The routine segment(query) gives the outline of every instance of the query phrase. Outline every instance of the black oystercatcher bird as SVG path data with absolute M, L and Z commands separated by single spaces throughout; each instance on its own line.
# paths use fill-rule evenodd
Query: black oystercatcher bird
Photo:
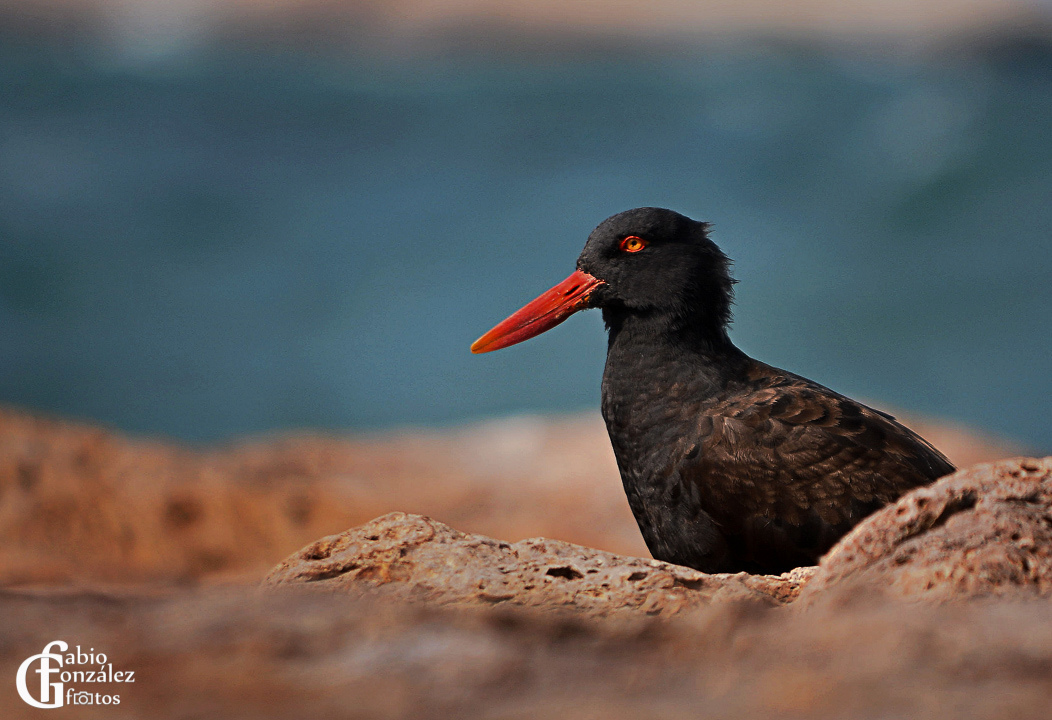
M 493 328 L 471 346 L 477 354 L 513 345 L 548 330 L 580 309 L 600 307 L 610 336 L 602 387 L 602 409 L 628 500 L 647 545 L 655 558 L 709 572 L 779 573 L 814 562 L 860 520 L 915 486 L 925 485 L 955 469 L 931 444 L 884 413 L 866 406 L 807 379 L 752 359 L 730 342 L 727 332 L 731 314 L 732 286 L 728 259 L 708 237 L 707 225 L 666 209 L 640 208 L 617 214 L 601 223 L 589 236 L 572 275 Z

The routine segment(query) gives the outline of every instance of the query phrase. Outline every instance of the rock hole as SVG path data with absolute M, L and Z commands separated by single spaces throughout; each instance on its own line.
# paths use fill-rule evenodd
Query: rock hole
M 642 580 L 647 577 L 647 572 L 637 571 L 632 573 L 627 577 L 627 581 L 632 582 L 637 582 Z
M 327 559 L 331 554 L 331 548 L 326 545 L 316 545 L 307 552 L 305 556 L 307 560 L 316 560 Z
M 580 579 L 584 576 L 581 572 L 574 568 L 569 566 L 562 566 L 560 567 L 551 567 L 547 569 L 546 574 L 550 576 L 563 578 L 569 580 L 573 580 Z
M 705 586 L 705 579 L 698 579 L 690 580 L 682 578 L 674 578 L 674 585 L 695 591 L 703 589 Z
M 75 464 L 81 468 L 87 468 L 91 463 L 91 453 L 87 447 L 82 447 L 75 455 L 73 459 Z
M 312 504 L 309 498 L 304 495 L 298 494 L 287 498 L 285 508 L 285 513 L 288 518 L 294 525 L 303 526 L 309 522 L 312 514 Z
M 367 535 L 366 534 L 365 539 L 369 541 L 378 541 L 379 539 L 379 535 L 375 534 L 370 534 L 372 535 Z
M 949 501 L 940 514 L 934 520 L 928 528 L 930 530 L 942 526 L 955 514 L 973 509 L 979 500 L 975 492 L 968 492 L 958 499 Z
M 29 491 L 38 483 L 39 475 L 37 468 L 33 465 L 27 462 L 19 462 L 17 469 L 19 486 L 24 491 Z
M 165 510 L 165 523 L 171 527 L 180 529 L 188 527 L 201 519 L 204 513 L 204 509 L 201 503 L 195 498 L 170 499 Z
M 348 565 L 340 565 L 321 570 L 313 574 L 309 577 L 304 579 L 308 582 L 314 582 L 327 580 L 339 576 L 357 568 L 357 565 L 352 563 Z

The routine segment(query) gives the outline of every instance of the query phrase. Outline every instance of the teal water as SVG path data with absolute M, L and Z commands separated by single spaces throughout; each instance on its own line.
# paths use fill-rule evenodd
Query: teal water
M 1052 53 L 1046 47 L 959 52 L 940 59 L 901 60 L 837 50 L 745 44 L 655 55 L 503 58 L 479 55 L 402 59 L 241 49 L 132 59 L 105 50 L 7 37 L 0 50 L 0 401 L 99 420 L 129 431 L 205 440 L 293 427 L 358 428 L 452 423 L 508 413 L 596 408 L 605 344 L 599 314 L 585 314 L 522 346 L 478 358 L 467 352 L 471 341 L 517 307 L 568 274 L 589 230 L 607 215 L 637 205 L 663 205 L 714 223 L 714 238 L 736 262 L 738 297 L 733 338 L 750 353 L 850 394 L 979 426 L 1052 452 L 1052 332 Z

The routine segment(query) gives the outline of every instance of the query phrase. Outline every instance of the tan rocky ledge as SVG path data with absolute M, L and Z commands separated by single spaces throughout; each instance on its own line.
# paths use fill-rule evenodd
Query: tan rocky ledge
M 1019 458 L 967 468 L 908 495 L 862 522 L 823 558 L 818 568 L 800 568 L 780 576 L 705 573 L 654 560 L 622 556 L 561 541 L 537 538 L 510 543 L 475 534 L 465 534 L 431 518 L 396 512 L 306 546 L 272 570 L 263 584 L 270 588 L 295 586 L 331 592 L 380 595 L 443 605 L 489 605 L 499 603 L 553 609 L 573 609 L 600 616 L 628 611 L 657 615 L 675 615 L 683 610 L 724 600 L 753 600 L 772 605 L 791 603 L 803 592 L 809 604 L 835 587 L 865 583 L 880 592 L 939 601 L 1004 595 L 1045 596 L 1052 594 L 1052 459 Z

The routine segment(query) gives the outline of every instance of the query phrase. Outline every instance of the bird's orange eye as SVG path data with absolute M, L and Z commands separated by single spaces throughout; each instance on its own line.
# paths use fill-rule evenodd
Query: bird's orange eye
M 645 240 L 637 236 L 628 236 L 622 240 L 619 247 L 623 251 L 631 253 L 636 253 L 644 249 L 647 244 Z

